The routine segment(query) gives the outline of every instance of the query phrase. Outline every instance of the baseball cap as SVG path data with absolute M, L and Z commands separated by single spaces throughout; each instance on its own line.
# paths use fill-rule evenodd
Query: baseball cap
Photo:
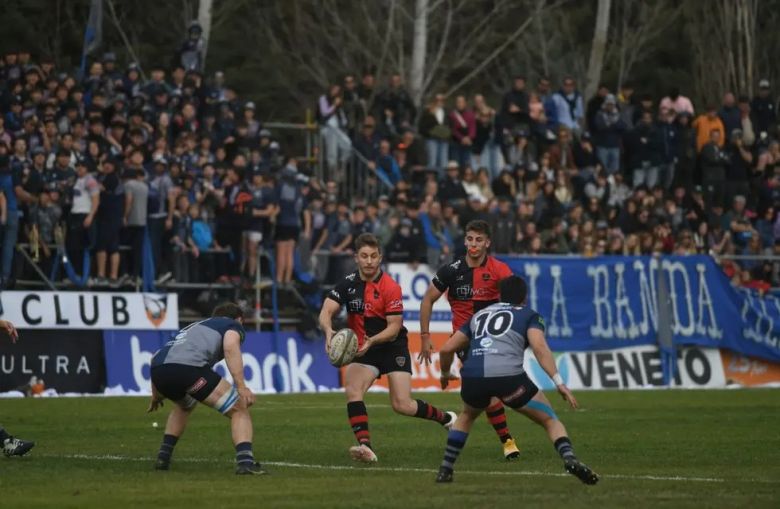
M 609 94 L 605 97 L 604 102 L 606 104 L 615 104 L 617 103 L 616 98 L 613 94 Z
M 271 136 L 271 132 L 267 129 L 261 129 L 259 132 L 259 137 L 262 138 L 270 138 Z
M 254 110 L 256 109 L 256 106 L 254 102 L 250 101 L 246 103 L 244 107 L 247 109 Z
M 768 79 L 761 79 L 759 82 L 759 88 L 770 88 L 770 83 Z

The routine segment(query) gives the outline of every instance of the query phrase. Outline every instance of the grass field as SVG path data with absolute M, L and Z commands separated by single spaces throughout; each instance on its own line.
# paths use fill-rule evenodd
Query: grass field
M 176 450 L 170 472 L 156 472 L 152 468 L 167 413 L 145 414 L 146 398 L 100 398 L 0 400 L 0 420 L 10 432 L 38 442 L 29 457 L 0 459 L 0 508 L 229 507 L 404 507 L 599 507 L 780 507 L 780 390 L 743 390 L 733 391 L 578 392 L 582 411 L 566 411 L 556 395 L 553 403 L 568 428 L 579 456 L 603 476 L 598 486 L 590 487 L 563 473 L 562 464 L 541 430 L 518 414 L 509 415 L 510 426 L 520 445 L 523 459 L 509 464 L 503 461 L 497 437 L 484 419 L 477 424 L 459 461 L 453 485 L 437 485 L 433 482 L 445 442 L 445 432 L 436 424 L 394 415 L 384 394 L 371 394 L 368 400 L 372 438 L 381 462 L 375 466 L 356 465 L 348 458 L 347 449 L 353 442 L 342 394 L 275 396 L 261 396 L 252 410 L 255 432 L 255 454 L 273 473 L 266 477 L 238 477 L 233 474 L 233 456 L 228 421 L 205 408 L 198 409 Z M 446 409 L 458 407 L 457 394 L 434 394 L 423 396 Z

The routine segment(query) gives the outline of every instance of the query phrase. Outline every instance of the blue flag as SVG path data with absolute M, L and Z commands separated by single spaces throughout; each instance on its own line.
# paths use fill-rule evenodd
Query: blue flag
M 86 62 L 87 56 L 99 48 L 102 43 L 103 0 L 91 0 L 89 16 L 85 31 L 81 65 L 81 75 L 83 76 L 86 70 Z

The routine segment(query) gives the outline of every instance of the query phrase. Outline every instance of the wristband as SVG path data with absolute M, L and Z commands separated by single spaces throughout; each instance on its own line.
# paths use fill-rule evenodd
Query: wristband
M 552 378 L 552 380 L 556 386 L 564 385 L 564 382 L 560 374 L 558 373 L 556 373 Z

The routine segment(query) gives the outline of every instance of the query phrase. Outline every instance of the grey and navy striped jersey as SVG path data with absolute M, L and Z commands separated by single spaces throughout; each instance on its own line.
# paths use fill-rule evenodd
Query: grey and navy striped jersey
M 158 351 L 154 355 L 152 359 L 152 367 L 164 364 L 180 364 L 199 367 L 212 367 L 224 358 L 223 339 L 226 332 L 232 330 L 238 332 L 243 343 L 245 336 L 245 332 L 241 324 L 231 318 L 223 317 L 214 317 L 192 324 L 180 331 Z
M 544 321 L 538 313 L 529 308 L 502 303 L 495 303 L 478 312 L 459 330 L 469 338 L 469 342 L 460 375 L 465 378 L 487 378 L 518 375 L 524 373 L 523 363 L 525 350 L 528 345 L 527 330 L 534 328 L 544 331 Z

